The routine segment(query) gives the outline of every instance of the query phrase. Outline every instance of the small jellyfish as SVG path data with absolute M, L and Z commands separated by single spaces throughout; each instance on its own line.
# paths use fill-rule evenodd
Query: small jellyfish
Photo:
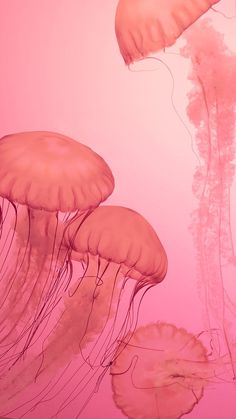
M 236 86 L 235 82 L 236 70 L 236 55 L 230 52 L 224 42 L 223 36 L 212 27 L 209 20 L 204 19 L 202 22 L 198 22 L 185 33 L 186 45 L 182 50 L 183 55 L 191 59 L 192 69 L 189 77 L 193 85 L 188 97 L 189 101 L 187 111 L 190 120 L 196 129 L 196 144 L 199 157 L 199 164 L 195 172 L 193 183 L 193 191 L 198 201 L 198 207 L 193 214 L 191 227 L 197 251 L 198 284 L 201 298 L 204 304 L 206 326 L 210 330 L 218 327 L 222 333 L 222 337 L 229 354 L 232 354 L 233 326 L 235 322 L 236 306 L 234 299 L 226 285 L 230 280 L 227 274 L 227 268 L 230 264 L 234 266 L 236 261 L 231 224 L 230 190 L 233 182 L 235 169 L 235 134 L 236 120 L 235 116 L 236 104 Z M 218 351 L 218 343 L 212 337 L 215 355 Z M 236 370 L 232 361 L 233 376 L 236 376 Z
M 174 44 L 177 39 L 183 32 L 187 28 L 209 9 L 213 5 L 220 1 L 217 0 L 134 0 L 119 0 L 116 12 L 115 23 L 115 31 L 120 51 L 126 65 L 130 64 L 146 57 L 150 54 L 166 48 Z
M 147 325 L 139 328 L 133 333 L 129 334 L 120 342 L 113 362 L 110 369 L 112 380 L 113 398 L 116 405 L 129 419 L 178 419 L 190 412 L 203 396 L 206 385 L 216 379 L 216 373 L 221 372 L 221 363 L 217 361 L 210 361 L 205 348 L 199 338 L 191 334 L 182 328 L 178 328 L 171 324 L 159 322 Z
M 139 306 L 146 292 L 164 279 L 167 271 L 167 257 L 164 249 L 156 233 L 149 223 L 138 213 L 130 209 L 117 206 L 100 206 L 85 218 L 81 226 L 78 220 L 71 222 L 64 237 L 64 245 L 72 250 L 71 257 L 80 261 L 83 267 L 83 273 L 68 291 L 58 323 L 45 341 L 41 352 L 31 362 L 26 364 L 24 369 L 18 368 L 18 374 L 13 371 L 1 384 L 0 399 L 1 406 L 36 380 L 43 380 L 47 382 L 55 378 L 60 368 L 66 366 L 76 357 L 82 357 L 82 362 L 89 366 L 89 372 L 84 376 L 72 369 L 76 387 L 80 393 L 82 385 L 90 384 L 91 375 L 98 374 L 98 382 L 108 369 L 113 359 L 117 341 L 125 336 L 127 332 L 136 326 Z M 61 412 L 70 402 L 70 396 L 57 408 Z M 143 290 L 136 306 L 135 302 L 141 290 Z M 66 391 L 66 383 L 63 387 L 64 395 Z M 68 383 L 72 383 L 72 377 Z M 43 403 L 43 392 L 41 398 Z
M 47 322 L 52 312 L 70 283 L 71 265 L 68 255 L 61 245 L 66 227 L 74 218 L 80 224 L 85 216 L 109 196 L 114 187 L 114 180 L 110 169 L 102 158 L 86 146 L 63 135 L 49 132 L 26 132 L 6 136 L 0 139 L 0 212 L 1 216 L 0 245 L 0 372 L 6 370 L 26 351 L 43 321 Z

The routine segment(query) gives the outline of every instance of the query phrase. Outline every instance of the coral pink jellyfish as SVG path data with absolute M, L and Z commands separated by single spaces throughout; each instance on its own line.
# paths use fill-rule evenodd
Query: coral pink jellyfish
M 116 35 L 121 54 L 126 64 L 128 65 L 135 61 L 139 60 L 146 57 L 151 53 L 157 52 L 174 44 L 177 39 L 183 32 L 187 28 L 202 15 L 213 5 L 220 0 L 125 0 L 119 0 L 116 12 L 115 23 L 115 27 Z
M 132 327 L 136 326 L 135 309 L 135 301 L 138 291 L 144 290 L 138 302 L 138 308 L 145 292 L 151 287 L 159 283 L 164 279 L 167 269 L 167 257 L 164 249 L 157 235 L 151 226 L 141 215 L 134 211 L 123 207 L 115 206 L 102 206 L 95 209 L 80 225 L 78 220 L 73 221 L 66 232 L 64 245 L 72 250 L 72 257 L 83 262 L 83 275 L 73 284 L 64 300 L 64 307 L 58 323 L 49 337 L 45 340 L 42 352 L 26 365 L 22 371 L 20 367 L 17 374 L 13 371 L 7 379 L 2 381 L 0 401 L 1 407 L 11 397 L 29 386 L 35 379 L 45 381 L 55 378 L 59 368 L 69 364 L 75 357 L 82 357 L 82 363 L 89 365 L 89 371 L 86 376 L 82 376 L 81 369 L 76 375 L 74 367 L 73 374 L 75 382 L 75 392 L 80 392 L 82 385 L 89 384 L 92 375 L 97 374 L 99 381 L 108 368 L 113 359 L 118 339 L 122 339 Z M 70 395 L 68 399 L 64 400 L 59 408 L 60 412 L 65 409 L 70 402 Z M 62 392 L 66 393 L 66 384 L 64 383 Z M 72 376 L 68 382 L 72 385 Z M 69 392 L 75 397 L 74 391 Z M 41 401 L 43 397 L 41 392 Z
M 3 137 L 0 141 L 0 173 L 1 221 L 0 250 L 1 254 L 0 275 L 0 344 L 1 348 L 0 365 L 0 372 L 9 367 L 26 350 L 43 320 L 48 320 L 53 309 L 70 283 L 71 271 L 71 263 L 66 252 L 62 250 L 61 242 L 63 238 L 66 220 L 67 226 L 74 217 L 80 222 L 86 215 L 109 196 L 114 187 L 114 180 L 111 171 L 103 159 L 89 148 L 82 144 L 65 136 L 49 132 L 26 132 Z M 60 213 L 64 213 L 65 221 L 61 219 Z
M 210 361 L 205 348 L 199 338 L 187 332 L 186 330 L 167 323 L 156 323 L 141 327 L 133 333 L 128 335 L 120 343 L 111 369 L 113 396 L 115 403 L 129 419 L 177 419 L 190 412 L 203 396 L 205 386 L 214 380 L 216 372 L 221 368 L 217 361 Z
M 197 210 L 194 212 L 191 226 L 197 250 L 198 258 L 199 287 L 205 307 L 205 316 L 208 329 L 220 328 L 228 352 L 232 354 L 232 345 L 233 333 L 232 326 L 235 322 L 236 306 L 226 286 L 230 278 L 226 276 L 226 269 L 229 264 L 235 264 L 235 256 L 231 229 L 230 208 L 230 190 L 234 177 L 235 139 L 235 132 L 236 86 L 235 82 L 236 68 L 236 56 L 229 51 L 223 41 L 223 36 L 215 31 L 207 19 L 186 31 L 187 44 L 181 53 L 190 58 L 192 63 L 192 71 L 190 77 L 193 87 L 189 94 L 188 115 L 196 130 L 196 142 L 200 159 L 200 163 L 195 172 L 193 184 L 193 191 L 199 202 Z M 234 365 L 232 361 L 233 374 L 236 374 Z M 217 342 L 213 348 L 217 352 Z

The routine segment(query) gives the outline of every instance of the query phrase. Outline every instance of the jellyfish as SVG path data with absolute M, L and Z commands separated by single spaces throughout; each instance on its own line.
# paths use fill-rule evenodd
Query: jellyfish
M 116 405 L 129 419 L 179 419 L 184 415 L 190 413 L 203 396 L 206 386 L 219 380 L 222 369 L 221 362 L 217 360 L 211 360 L 199 337 L 188 332 L 184 329 L 168 323 L 158 322 L 140 327 L 133 333 L 126 336 L 119 344 L 110 371 L 112 380 L 113 398 Z M 227 357 L 222 356 L 222 362 L 227 363 Z
M 195 135 L 197 148 L 199 156 L 199 164 L 196 169 L 193 182 L 193 192 L 198 201 L 198 206 L 192 216 L 191 229 L 194 239 L 197 255 L 198 285 L 201 299 L 204 304 L 205 327 L 209 329 L 218 328 L 221 332 L 222 338 L 228 353 L 232 354 L 233 331 L 232 327 L 235 321 L 236 306 L 227 284 L 231 280 L 226 271 L 230 265 L 235 268 L 236 262 L 231 224 L 230 191 L 234 178 L 235 166 L 233 161 L 235 157 L 235 125 L 236 91 L 235 79 L 236 71 L 236 55 L 230 52 L 224 43 L 223 36 L 212 27 L 209 20 L 204 20 L 185 33 L 186 45 L 182 50 L 182 54 L 191 59 L 192 69 L 190 77 L 193 87 L 188 96 L 189 102 L 187 109 L 188 116 L 196 131 Z M 213 346 L 216 355 L 218 352 L 218 342 L 214 342 L 213 336 Z M 232 371 L 234 378 L 236 373 L 233 360 L 232 361 Z
M 1 257 L 0 272 L 0 372 L 4 372 L 22 356 L 40 333 L 49 321 L 52 312 L 70 283 L 71 277 L 71 262 L 61 244 L 66 226 L 74 219 L 80 224 L 85 216 L 109 196 L 114 187 L 114 180 L 110 169 L 102 158 L 86 146 L 61 134 L 49 132 L 24 132 L 3 137 L 0 141 L 0 222 L 0 253 Z
M 46 400 L 50 393 L 49 388 L 51 384 L 51 391 L 55 391 L 58 375 L 76 358 L 82 363 L 77 370 L 74 366 L 72 377 L 68 381 L 70 385 L 75 380 L 74 388 L 65 400 L 61 396 L 58 413 L 66 409 L 72 398 L 81 392 L 81 387 L 90 384 L 91 376 L 96 376 L 99 383 L 112 361 L 118 340 L 123 338 L 129 330 L 134 330 L 137 323 L 138 311 L 143 298 L 148 290 L 162 281 L 167 273 L 167 257 L 164 249 L 156 233 L 149 223 L 138 213 L 130 209 L 118 206 L 100 206 L 87 216 L 81 225 L 77 218 L 71 222 L 64 236 L 64 245 L 72 251 L 71 257 L 81 263 L 82 273 L 68 290 L 67 294 L 64 298 L 63 308 L 57 324 L 45 341 L 41 352 L 23 367 L 19 366 L 16 375 L 16 370 L 11 372 L 0 384 L 0 404 L 3 406 L 35 381 L 48 383 L 40 395 L 40 403 Z M 81 370 L 82 364 L 89 368 L 83 377 Z M 62 382 L 63 394 L 65 394 L 68 383 Z M 5 415 L 12 411 L 4 411 Z
M 215 4 L 220 0 L 134 0 L 119 0 L 117 7 L 115 21 L 115 31 L 120 51 L 126 65 L 129 65 L 135 61 L 145 58 L 150 54 L 166 48 L 173 45 L 179 36 L 202 15 Z

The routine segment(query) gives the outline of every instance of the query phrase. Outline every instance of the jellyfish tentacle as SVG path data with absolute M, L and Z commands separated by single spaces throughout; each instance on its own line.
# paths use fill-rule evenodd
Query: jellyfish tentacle
M 221 331 L 223 340 L 231 359 L 233 377 L 236 373 L 233 356 L 232 329 L 230 324 L 234 310 L 234 305 L 228 296 L 225 279 L 224 264 L 234 263 L 234 251 L 230 219 L 230 188 L 233 180 L 234 172 L 233 160 L 235 156 L 234 138 L 235 120 L 236 92 L 232 87 L 236 68 L 236 57 L 229 52 L 223 41 L 223 37 L 212 28 L 208 20 L 203 21 L 184 34 L 188 44 L 182 49 L 183 55 L 190 58 L 192 63 L 192 73 L 189 77 L 194 86 L 189 95 L 189 104 L 187 110 L 190 120 L 196 128 L 196 141 L 201 162 L 195 173 L 193 187 L 193 191 L 199 202 L 198 209 L 194 211 L 191 228 L 197 250 L 199 279 L 198 284 L 205 307 L 205 314 L 207 326 L 210 330 L 217 324 Z M 212 334 L 213 350 L 216 355 L 218 348 L 218 342 Z M 201 40 L 204 35 L 208 41 L 202 45 Z M 194 34 L 198 30 L 198 37 Z

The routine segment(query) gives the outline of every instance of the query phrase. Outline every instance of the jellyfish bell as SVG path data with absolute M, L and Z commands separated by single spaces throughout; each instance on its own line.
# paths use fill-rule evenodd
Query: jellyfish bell
M 0 187 L 0 196 L 18 204 L 26 205 L 32 209 L 39 210 L 69 212 L 86 210 L 94 208 L 107 198 L 114 188 L 114 180 L 111 171 L 103 159 L 88 147 L 68 137 L 57 133 L 36 131 L 7 135 L 0 140 L 0 176 L 1 180 Z
M 116 11 L 115 22 L 115 31 L 120 51 L 126 65 L 130 64 L 146 57 L 150 54 L 164 49 L 174 44 L 177 39 L 183 32 L 187 28 L 202 15 L 213 5 L 219 2 L 219 0 L 123 0 L 119 0 Z
M 216 379 L 216 375 L 221 369 L 221 362 L 217 360 L 210 361 L 206 349 L 199 338 L 183 329 L 167 323 L 155 323 L 138 328 L 135 332 L 127 335 L 119 345 L 110 370 L 112 378 L 113 399 L 115 403 L 129 419 L 152 419 L 156 417 L 160 419 L 177 419 L 190 412 L 203 396 L 205 387 Z M 222 357 L 225 363 L 228 358 Z
M 68 280 L 67 256 L 61 247 L 61 243 L 64 233 L 64 223 L 59 219 L 62 213 L 66 219 L 81 218 L 107 198 L 114 188 L 114 180 L 110 169 L 103 159 L 88 147 L 70 138 L 60 134 L 49 132 L 39 132 L 35 131 L 9 135 L 0 139 L 0 185 L 2 229 L 0 242 L 1 250 L 1 295 L 0 328 L 1 360 L 4 365 L 6 359 L 11 359 L 9 351 L 14 350 L 14 360 L 19 352 L 25 353 L 24 344 L 17 352 L 15 346 L 15 330 L 19 329 L 19 342 L 29 345 L 28 338 L 32 339 L 40 324 L 41 319 L 47 317 L 60 299 L 61 292 L 68 286 Z M 13 218 L 12 229 L 9 225 L 9 216 L 10 212 Z
M 67 367 L 76 358 L 79 364 L 78 370 L 74 367 L 69 381 L 70 386 L 74 385 L 74 390 L 70 389 L 71 399 L 75 397 L 91 385 L 91 379 L 97 380 L 95 386 L 100 382 L 104 374 L 108 370 L 113 358 L 118 339 L 122 339 L 130 329 L 135 328 L 137 321 L 138 310 L 134 304 L 140 289 L 144 289 L 138 302 L 138 308 L 147 290 L 163 280 L 167 271 L 167 258 L 166 253 L 155 231 L 145 219 L 138 213 L 127 208 L 116 206 L 100 206 L 87 216 L 81 224 L 77 219 L 71 222 L 65 232 L 63 245 L 72 250 L 71 256 L 83 263 L 83 273 L 71 286 L 63 300 L 63 306 L 61 315 L 51 334 L 46 338 L 41 352 L 25 363 L 24 368 L 19 366 L 17 370 L 11 372 L 1 384 L 0 404 L 3 406 L 35 381 L 46 382 L 55 379 L 56 385 L 58 372 Z M 63 401 L 59 407 L 60 412 L 65 409 L 70 400 Z M 86 375 L 82 374 L 80 365 L 87 366 Z M 126 285 L 131 282 L 132 288 L 126 295 Z M 39 399 L 44 400 L 42 391 Z M 66 384 L 62 386 L 66 391 Z
M 103 205 L 95 209 L 83 223 L 79 229 L 79 234 L 75 234 L 78 230 L 76 221 L 70 225 L 66 232 L 64 245 L 72 249 L 72 258 L 78 255 L 85 255 L 90 254 L 118 264 L 126 275 L 138 281 L 145 281 L 145 283 L 154 284 L 162 281 L 166 275 L 167 269 L 167 257 L 164 249 L 156 233 L 150 224 L 139 214 L 131 209 L 119 206 L 107 206 Z

